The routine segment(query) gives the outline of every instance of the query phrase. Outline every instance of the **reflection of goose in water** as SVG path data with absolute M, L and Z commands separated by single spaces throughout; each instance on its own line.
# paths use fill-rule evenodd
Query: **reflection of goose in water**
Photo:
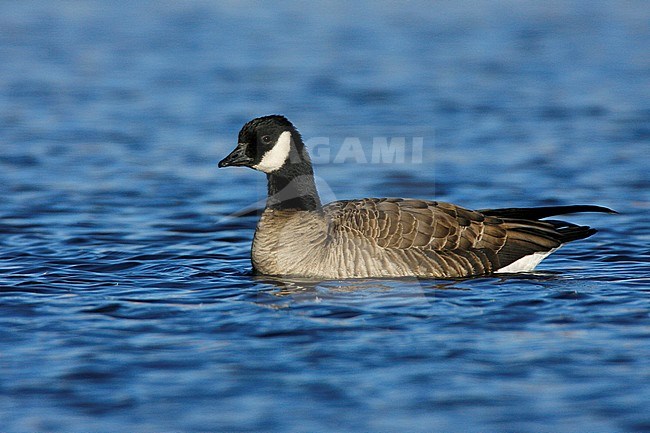
M 493 209 L 474 211 L 447 203 L 413 199 L 383 198 L 338 201 L 322 206 L 315 186 L 312 165 L 301 136 L 292 124 L 283 116 L 266 116 L 249 121 L 240 132 L 237 146 L 218 166 L 245 166 L 267 173 L 268 195 L 265 209 L 258 224 L 252 247 L 252 261 L 255 272 L 260 274 L 298 276 L 322 279 L 413 276 L 418 277 L 450 278 L 532 271 L 538 263 L 565 243 L 588 237 L 595 233 L 595 229 L 556 220 L 541 220 L 556 215 L 580 212 L 614 212 L 604 207 L 584 205 L 530 208 Z

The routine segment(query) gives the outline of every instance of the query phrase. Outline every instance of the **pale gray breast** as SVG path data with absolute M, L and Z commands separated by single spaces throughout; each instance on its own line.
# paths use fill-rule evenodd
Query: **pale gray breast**
M 289 275 L 316 276 L 314 270 L 320 270 L 320 265 L 316 269 L 313 265 L 322 263 L 327 239 L 327 223 L 322 213 L 309 211 L 289 211 L 266 209 L 263 213 L 257 226 L 253 241 L 251 256 L 254 270 L 259 273 L 273 275 Z

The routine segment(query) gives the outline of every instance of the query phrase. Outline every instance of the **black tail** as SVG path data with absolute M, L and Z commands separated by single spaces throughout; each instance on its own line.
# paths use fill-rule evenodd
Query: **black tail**
M 597 230 L 593 228 L 586 226 L 581 226 L 569 223 L 563 221 L 549 220 L 544 221 L 550 223 L 555 227 L 558 234 L 558 240 L 562 243 L 564 243 L 586 238 L 591 236 L 597 232 Z
M 571 205 L 567 206 L 553 206 L 543 207 L 521 208 L 510 208 L 490 209 L 478 210 L 486 216 L 494 216 L 500 218 L 506 218 L 530 220 L 537 220 L 553 216 L 575 213 L 588 212 L 597 212 L 615 214 L 618 212 L 605 207 L 592 205 Z
M 501 268 L 523 257 L 536 252 L 550 251 L 568 242 L 586 238 L 594 234 L 598 230 L 585 226 L 581 226 L 564 221 L 552 219 L 546 220 L 541 219 L 557 215 L 582 212 L 592 212 L 617 213 L 612 210 L 604 207 L 589 205 L 574 205 L 570 206 L 562 206 L 527 208 L 508 208 L 480 210 L 484 215 L 498 218 L 502 220 L 503 226 L 507 229 L 508 235 L 507 241 L 497 254 Z

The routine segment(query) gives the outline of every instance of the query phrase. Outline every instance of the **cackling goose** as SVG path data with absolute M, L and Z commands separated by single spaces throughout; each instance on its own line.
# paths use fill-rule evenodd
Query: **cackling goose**
M 556 215 L 580 212 L 615 212 L 604 207 L 587 205 L 549 207 L 493 209 L 473 211 L 452 204 L 418 199 L 376 198 L 336 201 L 323 206 L 315 186 L 311 161 L 300 134 L 284 116 L 275 115 L 257 118 L 245 124 L 239 134 L 237 147 L 218 166 L 245 166 L 266 173 L 268 182 L 268 195 L 266 207 L 257 226 L 252 245 L 252 266 L 257 274 L 306 277 L 323 279 L 413 276 L 417 277 L 456 278 L 499 273 L 527 272 L 533 270 L 538 263 L 565 243 L 591 236 L 597 230 L 557 220 L 541 220 Z

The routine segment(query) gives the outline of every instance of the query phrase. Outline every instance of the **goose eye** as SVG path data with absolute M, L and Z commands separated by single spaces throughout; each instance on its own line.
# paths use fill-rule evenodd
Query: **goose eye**
M 261 138 L 263 142 L 267 144 L 271 142 L 271 136 L 267 135 L 266 135 Z

